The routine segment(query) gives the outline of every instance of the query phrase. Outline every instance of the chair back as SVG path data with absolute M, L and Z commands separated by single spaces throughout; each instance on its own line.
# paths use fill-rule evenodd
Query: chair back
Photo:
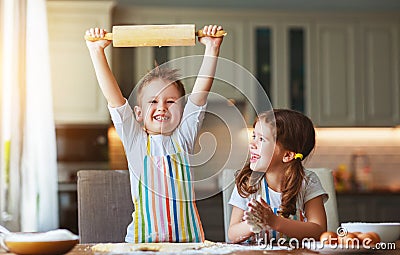
M 78 204 L 78 223 L 80 243 L 93 243 L 106 242 L 117 243 L 124 242 L 128 224 L 132 221 L 133 204 L 131 199 L 129 174 L 128 170 L 80 170 L 78 173 L 77 192 Z
M 336 232 L 339 225 L 337 205 L 336 196 L 332 171 L 331 169 L 323 168 L 314 168 L 308 169 L 316 173 L 321 182 L 322 186 L 328 194 L 329 198 L 324 205 L 327 217 L 327 227 L 328 231 Z M 234 176 L 236 171 L 231 169 L 224 169 L 222 174 L 220 175 L 219 182 L 220 188 L 222 188 L 223 198 L 224 225 L 225 235 L 225 241 L 229 243 L 228 235 L 228 231 L 232 209 L 232 206 L 228 204 L 230 198 L 235 185 L 235 178 Z
M 235 174 L 236 170 L 228 169 L 224 169 L 222 173 L 219 177 L 218 181 L 220 189 L 222 189 L 223 203 L 224 226 L 225 236 L 225 241 L 229 243 L 228 234 L 228 230 L 230 222 L 231 214 L 232 210 L 232 206 L 228 204 L 229 201 L 232 193 L 235 186 Z
M 320 180 L 322 186 L 328 194 L 329 198 L 324 204 L 327 217 L 327 227 L 328 231 L 336 232 L 336 231 L 339 226 L 338 213 L 337 204 L 336 193 L 334 185 L 333 173 L 331 169 L 325 168 L 309 168 L 308 170 L 314 171 Z

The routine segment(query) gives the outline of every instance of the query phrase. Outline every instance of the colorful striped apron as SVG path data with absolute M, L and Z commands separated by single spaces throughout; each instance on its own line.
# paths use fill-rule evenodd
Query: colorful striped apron
M 175 154 L 159 156 L 152 156 L 150 152 L 150 137 L 147 135 L 147 154 L 144 159 L 144 170 L 139 179 L 139 183 L 138 188 L 139 194 L 138 198 L 134 198 L 135 210 L 133 214 L 135 224 L 134 227 L 134 243 L 153 242 L 203 242 L 205 238 L 195 201 L 194 190 L 188 157 L 182 151 L 178 143 L 171 136 L 171 141 L 174 147 Z
M 276 241 L 281 238 L 289 239 L 290 237 L 287 236 L 270 228 L 269 229 L 264 231 L 261 235 L 263 238 L 266 237 L 270 240 L 272 239 Z M 267 203 L 267 204 L 271 205 L 271 200 L 269 192 L 268 184 L 265 177 L 264 178 L 261 187 L 261 196 Z M 290 214 L 289 219 L 296 220 L 305 221 L 306 219 L 302 210 L 297 208 L 296 213 L 296 215 L 291 215 Z M 274 207 L 270 206 L 273 211 L 276 216 L 278 213 L 279 208 Z

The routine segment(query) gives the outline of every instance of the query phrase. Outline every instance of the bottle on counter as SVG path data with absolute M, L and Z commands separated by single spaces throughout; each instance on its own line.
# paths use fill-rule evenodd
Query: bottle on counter
M 353 176 L 352 179 L 353 187 L 357 190 L 365 191 L 366 190 L 371 190 L 373 185 L 373 183 L 370 162 L 369 157 L 365 152 L 361 151 L 357 151 L 352 154 L 351 159 L 351 171 Z

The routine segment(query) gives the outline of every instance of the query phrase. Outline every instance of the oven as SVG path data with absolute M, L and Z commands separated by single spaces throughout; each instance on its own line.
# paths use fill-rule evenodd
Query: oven
M 109 125 L 56 125 L 57 152 L 58 180 L 59 216 L 59 228 L 67 229 L 78 235 L 78 217 L 77 194 L 77 172 L 80 170 L 105 170 L 110 169 L 109 162 L 108 133 Z

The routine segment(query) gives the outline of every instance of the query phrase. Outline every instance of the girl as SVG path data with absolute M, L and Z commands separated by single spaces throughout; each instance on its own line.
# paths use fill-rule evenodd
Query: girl
M 237 243 L 244 241 L 260 231 L 265 231 L 266 236 L 270 241 L 277 240 L 283 236 L 300 239 L 311 238 L 318 240 L 320 236 L 327 228 L 327 223 L 324 204 L 328 197 L 315 173 L 304 169 L 302 162 L 310 153 L 313 149 L 315 144 L 315 133 L 313 124 L 309 118 L 297 111 L 277 109 L 273 111 L 265 112 L 258 116 L 254 126 L 253 140 L 250 144 L 250 164 L 238 173 L 236 177 L 236 185 L 229 202 L 233 206 L 228 236 L 232 242 Z M 254 199 L 257 195 L 258 199 Z

